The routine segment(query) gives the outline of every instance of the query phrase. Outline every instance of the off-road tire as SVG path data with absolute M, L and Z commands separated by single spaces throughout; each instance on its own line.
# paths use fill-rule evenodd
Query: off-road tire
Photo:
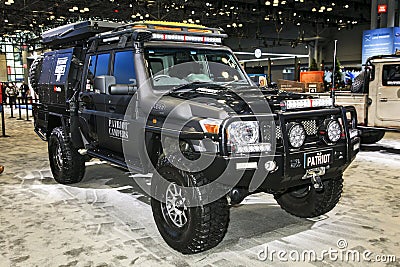
M 162 209 L 167 206 L 152 196 L 151 203 L 154 220 L 161 235 L 167 244 L 174 249 L 184 254 L 193 254 L 202 252 L 210 249 L 218 245 L 223 239 L 227 231 L 229 223 L 229 209 L 226 197 L 223 197 L 209 204 L 201 206 L 187 208 L 187 222 L 184 226 L 180 228 L 175 225 L 164 215 Z M 201 172 L 197 173 L 190 173 L 178 169 L 171 164 L 164 155 L 161 155 L 157 165 L 157 172 L 167 181 L 183 186 L 188 186 L 199 187 L 210 182 Z M 152 192 L 156 194 L 163 193 L 152 181 Z
M 309 185 L 298 187 L 281 194 L 277 194 L 274 196 L 280 207 L 289 213 L 298 217 L 307 218 L 319 216 L 328 212 L 334 208 L 338 202 L 341 196 L 343 185 L 343 180 L 341 176 L 337 178 L 323 181 L 323 187 L 322 191 L 316 191 L 312 185 Z M 300 194 L 301 190 L 304 190 L 304 194 Z
M 30 68 L 29 73 L 29 79 L 31 86 L 38 95 L 38 83 L 43 62 L 43 57 L 39 57 L 35 59 Z
M 361 143 L 364 144 L 373 144 L 379 141 L 384 138 L 385 132 L 386 131 L 376 130 L 374 131 L 366 131 L 362 132 L 361 137 Z
M 85 158 L 78 153 L 77 149 L 73 147 L 72 143 L 67 139 L 63 130 L 60 126 L 57 128 L 53 129 L 49 139 L 48 146 L 49 158 L 51 170 L 54 178 L 58 183 L 65 184 L 71 184 L 80 182 L 83 179 L 85 171 Z
M 351 92 L 356 93 L 361 93 L 363 92 L 364 80 L 365 76 L 365 72 L 363 70 L 354 80 L 351 87 Z

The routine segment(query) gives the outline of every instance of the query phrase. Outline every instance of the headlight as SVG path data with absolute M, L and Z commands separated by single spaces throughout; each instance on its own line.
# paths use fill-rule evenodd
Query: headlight
M 271 151 L 271 143 L 260 143 L 259 121 L 235 121 L 230 124 L 227 129 L 228 144 L 232 153 L 237 154 L 258 153 Z
M 297 123 L 291 123 L 293 124 L 289 124 L 288 130 L 289 140 L 290 145 L 295 148 L 299 148 L 304 144 L 306 136 L 306 133 L 304 128 L 301 124 Z
M 228 127 L 228 139 L 230 144 L 237 144 L 235 145 L 244 144 L 253 144 L 259 141 L 259 125 L 258 121 L 235 121 L 237 122 L 232 122 Z
M 341 126 L 337 120 L 332 120 L 328 123 L 327 128 L 327 136 L 329 140 L 329 141 L 333 143 L 338 141 L 340 139 L 342 132 Z

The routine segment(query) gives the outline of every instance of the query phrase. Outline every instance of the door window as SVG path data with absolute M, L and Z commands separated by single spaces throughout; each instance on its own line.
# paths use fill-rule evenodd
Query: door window
M 383 86 L 400 86 L 400 64 L 392 64 L 388 65 L 384 65 L 383 68 L 383 73 L 382 82 Z
M 134 61 L 133 52 L 131 51 L 122 51 L 120 52 L 116 52 L 115 55 L 113 73 L 114 76 L 117 84 L 135 84 L 136 82 L 136 77 L 134 67 Z

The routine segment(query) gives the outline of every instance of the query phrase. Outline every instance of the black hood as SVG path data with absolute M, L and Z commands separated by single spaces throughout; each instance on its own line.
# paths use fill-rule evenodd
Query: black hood
M 281 110 L 280 104 L 283 100 L 307 98 L 308 96 L 282 91 L 276 90 L 264 90 L 254 86 L 230 86 L 208 85 L 206 86 L 201 86 L 188 90 L 184 90 L 170 93 L 169 96 L 178 98 L 184 100 L 190 100 L 224 109 L 229 113 L 233 112 L 239 115 L 270 112 L 264 107 L 269 105 L 269 110 L 273 112 Z

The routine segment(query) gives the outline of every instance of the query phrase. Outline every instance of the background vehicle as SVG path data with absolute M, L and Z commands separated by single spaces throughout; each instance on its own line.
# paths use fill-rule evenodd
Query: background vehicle
M 352 87 L 352 92 L 336 92 L 336 103 L 339 105 L 348 105 L 356 107 L 358 118 L 358 127 L 361 131 L 361 143 L 370 144 L 377 142 L 383 138 L 386 131 L 400 131 L 400 56 L 396 55 L 384 55 L 382 56 L 375 56 L 368 59 L 365 69 L 355 80 Z M 321 97 L 329 97 L 329 94 L 310 94 Z
M 190 24 L 151 22 L 142 22 L 129 25 L 117 25 L 91 21 L 69 25 L 43 33 L 44 42 L 53 48 L 34 63 L 30 71 L 31 83 L 40 99 L 34 110 L 35 130 L 42 139 L 48 142 L 50 165 L 55 179 L 62 184 L 81 182 L 85 169 L 85 155 L 102 159 L 137 173 L 154 173 L 151 184 L 152 207 L 154 219 L 163 238 L 171 247 L 183 253 L 197 253 L 214 247 L 224 238 L 229 222 L 229 205 L 240 203 L 247 195 L 257 192 L 272 193 L 281 207 L 293 215 L 304 217 L 318 216 L 331 210 L 338 203 L 342 190 L 342 174 L 360 150 L 355 108 L 332 106 L 331 99 L 310 99 L 304 96 L 269 90 L 260 91 L 248 78 L 230 49 L 222 45 L 223 34 L 221 30 Z M 210 159 L 205 167 L 199 168 L 200 159 Z

